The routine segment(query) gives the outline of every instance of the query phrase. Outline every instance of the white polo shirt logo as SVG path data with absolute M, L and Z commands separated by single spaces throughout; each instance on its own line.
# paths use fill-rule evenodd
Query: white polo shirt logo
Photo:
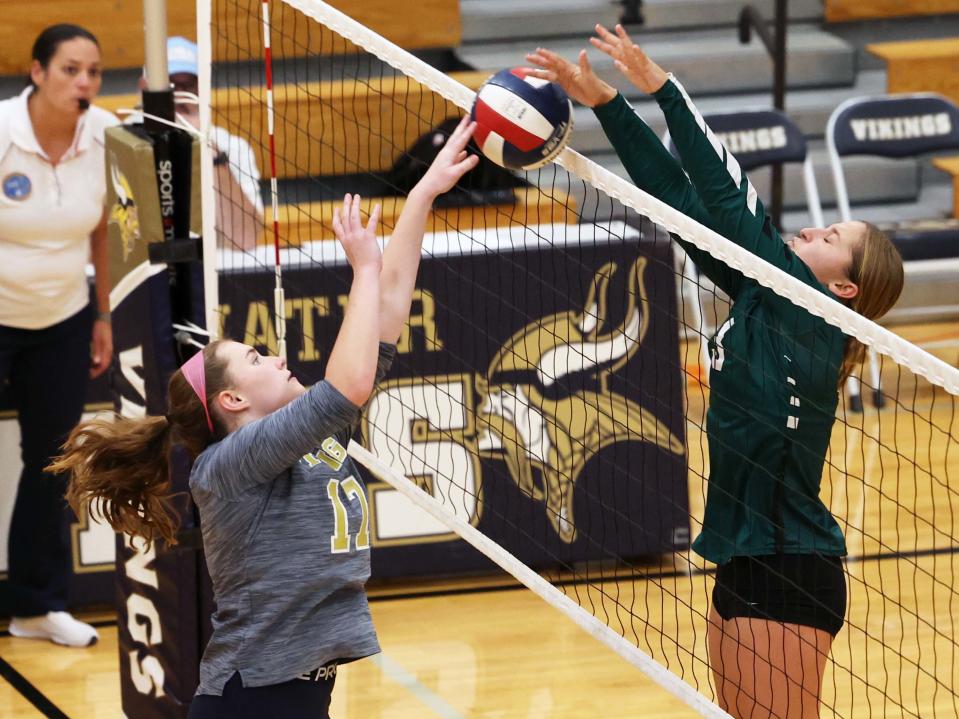
M 4 196 L 11 200 L 20 201 L 26 200 L 31 193 L 32 187 L 31 181 L 25 174 L 15 172 L 9 174 L 3 178 L 2 185 Z

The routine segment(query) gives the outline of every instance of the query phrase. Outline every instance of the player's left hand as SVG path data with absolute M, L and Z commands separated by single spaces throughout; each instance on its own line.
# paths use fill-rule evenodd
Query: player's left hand
M 344 250 L 350 265 L 355 273 L 363 269 L 373 267 L 378 275 L 382 267 L 382 254 L 377 239 L 377 229 L 381 214 L 381 203 L 376 203 L 371 211 L 367 225 L 363 227 L 360 209 L 362 198 L 358 195 L 346 194 L 342 205 L 334 210 L 332 224 L 335 236 Z
M 469 116 L 465 116 L 450 136 L 424 175 L 415 188 L 430 196 L 435 197 L 450 190 L 465 173 L 476 167 L 479 161 L 478 155 L 468 153 L 465 148 L 473 134 L 476 126 L 475 122 L 470 121 Z
M 597 23 L 595 30 L 598 37 L 590 38 L 591 44 L 612 58 L 617 69 L 622 73 L 641 91 L 651 94 L 661 89 L 668 79 L 667 73 L 647 56 L 641 48 L 635 44 L 620 23 L 615 26 L 615 35 L 602 25 Z
M 113 338 L 111 325 L 105 321 L 96 320 L 93 325 L 91 347 L 91 357 L 90 378 L 95 379 L 105 372 L 111 364 L 113 352 Z
M 599 78 L 593 70 L 585 50 L 581 50 L 576 64 L 545 48 L 537 48 L 534 52 L 528 53 L 525 58 L 539 68 L 532 71 L 533 76 L 559 84 L 570 97 L 584 105 L 592 108 L 609 102 L 616 97 L 617 92 L 615 88 Z

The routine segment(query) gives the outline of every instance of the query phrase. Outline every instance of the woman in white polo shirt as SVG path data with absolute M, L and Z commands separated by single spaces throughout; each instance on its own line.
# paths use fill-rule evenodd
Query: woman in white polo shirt
M 81 415 L 88 379 L 102 374 L 110 364 L 113 350 L 110 324 L 103 137 L 105 128 L 118 122 L 109 112 L 91 106 L 101 86 L 100 51 L 96 37 L 80 26 L 61 24 L 44 29 L 33 46 L 30 85 L 20 95 L 0 102 L 0 392 L 6 391 L 17 411 L 20 426 L 23 468 L 10 527 L 8 584 L 12 611 L 11 635 L 47 639 L 69 646 L 87 646 L 97 640 L 96 629 L 74 619 L 65 610 L 71 559 L 69 538 L 63 519 L 65 481 L 42 471 Z M 91 259 L 95 269 L 96 301 L 92 305 L 85 269 Z

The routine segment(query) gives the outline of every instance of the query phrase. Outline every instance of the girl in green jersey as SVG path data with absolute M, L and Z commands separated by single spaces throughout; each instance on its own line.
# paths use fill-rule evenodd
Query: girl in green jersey
M 729 295 L 733 303 L 729 317 L 711 339 L 710 404 L 707 419 L 710 472 L 702 531 L 692 549 L 718 566 L 708 622 L 708 651 L 720 705 L 736 717 L 817 717 L 823 672 L 833 639 L 843 624 L 847 597 L 841 558 L 847 552 L 841 529 L 818 495 L 841 383 L 862 357 L 864 347 L 838 329 L 688 243 L 676 238 L 703 274 Z M 894 305 L 903 285 L 902 259 L 888 238 L 867 222 L 840 222 L 825 228 L 807 228 L 785 242 L 772 225 L 752 185 L 737 162 L 708 127 L 681 85 L 646 56 L 619 25 L 614 33 L 598 25 L 591 44 L 613 58 L 616 67 L 638 88 L 654 97 L 662 109 L 682 162 L 677 162 L 621 95 L 595 75 L 583 50 L 576 65 L 543 48 L 526 56 L 539 67 L 538 76 L 559 83 L 573 99 L 593 108 L 613 146 L 637 186 L 757 255 L 762 259 L 870 319 L 878 319 Z

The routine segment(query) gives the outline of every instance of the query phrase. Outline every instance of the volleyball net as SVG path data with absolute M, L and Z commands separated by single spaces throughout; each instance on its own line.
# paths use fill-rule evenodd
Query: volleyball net
M 852 414 L 841 400 L 824 469 L 822 499 L 841 523 L 848 547 L 849 609 L 827 664 L 822 703 L 834 716 L 956 716 L 959 657 L 956 636 L 957 447 L 959 371 L 799 282 L 568 148 L 555 163 L 529 173 L 510 173 L 485 160 L 432 208 L 412 313 L 393 370 L 369 402 L 353 455 L 371 473 L 367 476 L 374 576 L 387 576 L 396 565 L 421 574 L 489 569 L 494 563 L 511 573 L 703 715 L 723 716 L 714 701 L 704 639 L 714 569 L 688 548 L 701 529 L 709 473 L 705 417 L 710 393 L 706 344 L 728 315 L 729 300 L 700 280 L 669 235 L 673 233 L 877 351 L 880 378 L 885 407 Z M 318 0 L 209 0 L 198 5 L 201 60 L 201 117 L 209 124 L 207 160 L 220 151 L 229 159 L 204 207 L 204 232 L 209 319 L 220 333 L 272 353 L 285 349 L 293 371 L 307 383 L 321 379 L 349 290 L 350 271 L 333 237 L 332 214 L 346 192 L 362 194 L 364 212 L 383 204 L 382 233 L 389 235 L 409 192 L 493 68 L 436 68 Z M 258 181 L 266 200 L 262 218 L 242 192 Z M 256 163 L 236 162 L 246 152 Z

